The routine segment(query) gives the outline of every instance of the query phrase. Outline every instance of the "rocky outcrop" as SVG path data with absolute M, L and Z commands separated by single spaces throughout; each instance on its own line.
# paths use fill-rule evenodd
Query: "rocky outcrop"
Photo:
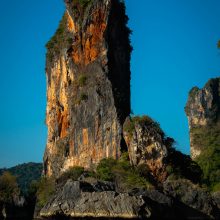
M 211 78 L 202 90 L 197 87 L 195 87 L 190 91 L 187 103 L 185 109 L 188 118 L 190 130 L 191 158 L 195 159 L 201 154 L 203 147 L 208 147 L 209 143 L 209 138 L 215 138 L 216 140 L 216 135 L 220 130 L 220 78 L 212 79 Z M 211 132 L 215 130 L 217 132 Z
M 57 31 L 47 45 L 47 62 L 46 66 L 47 78 L 47 99 L 46 122 L 48 129 L 48 133 L 47 144 L 44 157 L 44 172 L 46 176 L 59 175 L 70 167 L 75 166 L 82 166 L 86 168 L 94 167 L 102 158 L 108 157 L 119 158 L 124 144 L 122 132 L 122 126 L 125 119 L 130 113 L 130 54 L 131 50 L 129 38 L 130 31 L 126 26 L 127 20 L 124 4 L 118 0 L 89 0 L 85 1 L 77 0 L 76 1 L 66 0 L 66 11 L 61 21 Z
M 159 181 L 163 181 L 166 177 L 165 167 L 165 160 L 168 155 L 168 143 L 163 132 L 160 127 L 157 123 L 147 116 L 139 117 L 127 118 L 127 119 L 124 125 L 124 135 L 126 143 L 127 143 L 130 160 L 133 165 L 138 166 L 143 164 L 147 166 L 151 172 L 154 177 Z
M 135 218 L 139 217 L 143 212 L 147 213 L 146 216 L 150 216 L 151 214 L 150 210 L 144 206 L 145 202 L 141 196 L 132 196 L 127 193 L 117 193 L 114 191 L 104 191 L 98 190 L 88 183 L 76 181 L 68 180 L 64 186 L 47 204 L 40 212 L 40 217 L 49 217 L 58 215 L 62 214 L 66 216 L 73 217 L 91 217 L 114 218 Z
M 219 209 L 220 211 L 220 191 L 216 191 L 218 192 L 214 192 L 212 195 L 213 200 L 214 200 L 217 205 L 217 206 Z
M 40 211 L 39 218 L 58 219 L 58 217 L 63 217 L 60 219 L 81 218 L 91 219 L 94 218 L 117 219 L 199 219 L 218 219 L 219 215 L 219 212 L 214 201 L 208 193 L 195 185 L 186 180 L 170 181 L 165 182 L 161 191 L 155 190 L 149 190 L 135 189 L 126 193 L 116 192 L 111 182 L 106 182 L 98 181 L 92 184 L 86 181 L 74 181 L 69 178 L 62 187 L 59 186 L 55 194 Z
M 187 206 L 192 208 L 201 212 L 201 217 L 203 214 L 203 218 L 214 218 L 218 219 L 220 217 L 220 213 L 215 201 L 213 199 L 209 192 L 201 188 L 197 185 L 191 184 L 193 183 L 188 180 L 180 179 L 179 180 L 171 181 L 165 181 L 163 184 L 163 190 L 165 194 L 174 198 Z M 197 218 L 199 218 L 200 215 L 197 215 Z

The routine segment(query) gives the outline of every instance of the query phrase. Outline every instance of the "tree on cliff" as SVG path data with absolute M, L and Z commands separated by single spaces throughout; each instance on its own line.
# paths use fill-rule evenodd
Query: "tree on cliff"
M 15 198 L 19 196 L 20 192 L 16 179 L 17 178 L 8 172 L 4 172 L 0 178 L 0 202 L 3 203 L 13 203 L 14 199 Z

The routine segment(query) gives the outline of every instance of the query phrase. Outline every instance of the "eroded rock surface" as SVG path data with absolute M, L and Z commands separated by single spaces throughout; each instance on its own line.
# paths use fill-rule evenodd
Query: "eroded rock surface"
M 124 127 L 124 135 L 128 148 L 129 156 L 132 164 L 136 166 L 144 164 L 149 168 L 152 174 L 157 180 L 162 181 L 166 178 L 165 165 L 165 160 L 168 155 L 167 143 L 163 132 L 158 124 L 147 116 L 141 117 L 134 117 L 133 119 L 127 118 Z
M 217 218 L 217 220 L 220 216 L 220 213 L 215 201 L 213 199 L 210 193 L 204 189 L 200 188 L 198 185 L 192 184 L 193 183 L 188 180 L 180 179 L 179 180 L 171 181 L 165 181 L 163 185 L 163 190 L 165 194 L 174 198 L 178 201 L 200 212 L 200 215 L 199 213 L 195 213 L 195 217 L 197 214 L 197 218 L 201 219 L 212 218 Z
M 102 158 L 108 157 L 119 158 L 121 151 L 123 139 L 122 134 L 122 126 L 125 119 L 130 114 L 130 54 L 131 50 L 129 38 L 130 31 L 126 26 L 127 20 L 124 4 L 118 0 L 107 0 L 77 1 L 66 0 L 66 11 L 61 21 L 57 31 L 47 45 L 47 63 L 46 67 L 47 75 L 47 102 L 46 121 L 48 128 L 48 134 L 47 145 L 44 157 L 44 172 L 46 176 L 59 175 L 70 167 L 75 166 L 82 166 L 86 168 L 94 167 Z
M 140 216 L 145 212 L 147 217 L 151 215 L 150 210 L 145 206 L 145 202 L 141 196 L 132 196 L 127 193 L 117 193 L 114 191 L 104 191 L 96 190 L 92 185 L 77 181 L 68 180 L 66 183 L 47 204 L 40 212 L 40 217 L 48 217 L 55 216 L 59 214 L 64 214 L 65 216 L 78 217 L 89 217 L 124 218 L 136 218 Z
M 39 218 L 57 219 L 60 216 L 64 217 L 61 219 L 76 218 L 96 218 L 119 219 L 219 219 L 219 211 L 214 200 L 209 193 L 187 180 L 167 181 L 163 184 L 163 188 L 159 191 L 155 190 L 133 189 L 132 191 L 125 193 L 121 193 L 113 190 L 111 182 L 106 182 L 98 181 L 94 184 L 84 181 L 74 181 L 70 179 L 61 187 L 58 187 L 56 192 L 47 203 L 40 211 Z

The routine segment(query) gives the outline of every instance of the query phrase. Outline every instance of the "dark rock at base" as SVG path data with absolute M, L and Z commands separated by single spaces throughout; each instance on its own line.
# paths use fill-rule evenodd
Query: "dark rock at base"
M 212 195 L 212 197 L 218 208 L 220 209 L 220 191 L 216 192 L 215 191 Z
M 181 210 L 187 215 L 192 215 L 193 218 L 207 219 L 208 218 L 214 218 L 218 219 L 220 216 L 219 210 L 217 207 L 215 202 L 209 193 L 204 189 L 203 189 L 196 185 L 192 184 L 193 183 L 188 180 L 184 179 L 178 179 L 180 180 L 169 181 L 165 181 L 163 185 L 163 189 L 165 194 L 175 199 L 175 206 L 180 212 Z
M 99 191 L 101 190 L 91 186 L 88 193 L 88 187 L 84 187 L 84 182 L 68 180 L 62 189 L 60 189 L 48 203 L 41 209 L 40 214 L 41 217 L 49 217 L 53 216 L 62 215 L 73 217 L 89 217 L 120 218 L 137 218 L 143 215 L 147 217 L 151 217 L 151 212 L 148 206 L 146 206 L 142 196 L 134 196 L 127 193 L 118 193 L 114 191 Z
M 101 219 L 219 219 L 219 211 L 214 200 L 209 193 L 188 181 L 186 180 L 166 181 L 164 184 L 164 191 L 152 190 L 134 189 L 128 193 L 119 193 L 115 191 L 108 191 L 102 190 L 87 182 L 75 181 L 69 179 L 54 195 L 40 211 L 39 216 L 44 219 L 94 219 L 92 218 Z M 98 181 L 100 186 L 105 185 L 105 187 L 110 189 L 113 183 Z

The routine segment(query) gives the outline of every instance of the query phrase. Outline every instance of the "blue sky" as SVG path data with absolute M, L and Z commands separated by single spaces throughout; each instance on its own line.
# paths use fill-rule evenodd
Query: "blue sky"
M 175 138 L 177 142 L 177 148 L 184 152 L 189 154 L 189 140 L 187 119 L 184 112 L 184 108 L 190 88 L 196 85 L 202 87 L 209 78 L 220 76 L 220 51 L 215 47 L 220 35 L 220 17 L 219 12 L 220 0 L 138 0 L 126 0 L 127 12 L 130 19 L 129 26 L 133 31 L 131 38 L 134 49 L 131 62 L 132 79 L 131 83 L 132 97 L 132 109 L 135 114 L 147 114 L 159 122 L 167 134 Z M 0 85 L 0 97 L 1 101 L 0 116 L 0 167 L 11 166 L 25 162 L 34 161 L 38 162 L 42 161 L 46 140 L 45 112 L 46 106 L 45 48 L 45 44 L 55 32 L 64 10 L 63 0 L 40 0 L 36 1 L 22 0 L 1 1 L 0 16 L 0 50 L 0 72 L 1 76 Z

